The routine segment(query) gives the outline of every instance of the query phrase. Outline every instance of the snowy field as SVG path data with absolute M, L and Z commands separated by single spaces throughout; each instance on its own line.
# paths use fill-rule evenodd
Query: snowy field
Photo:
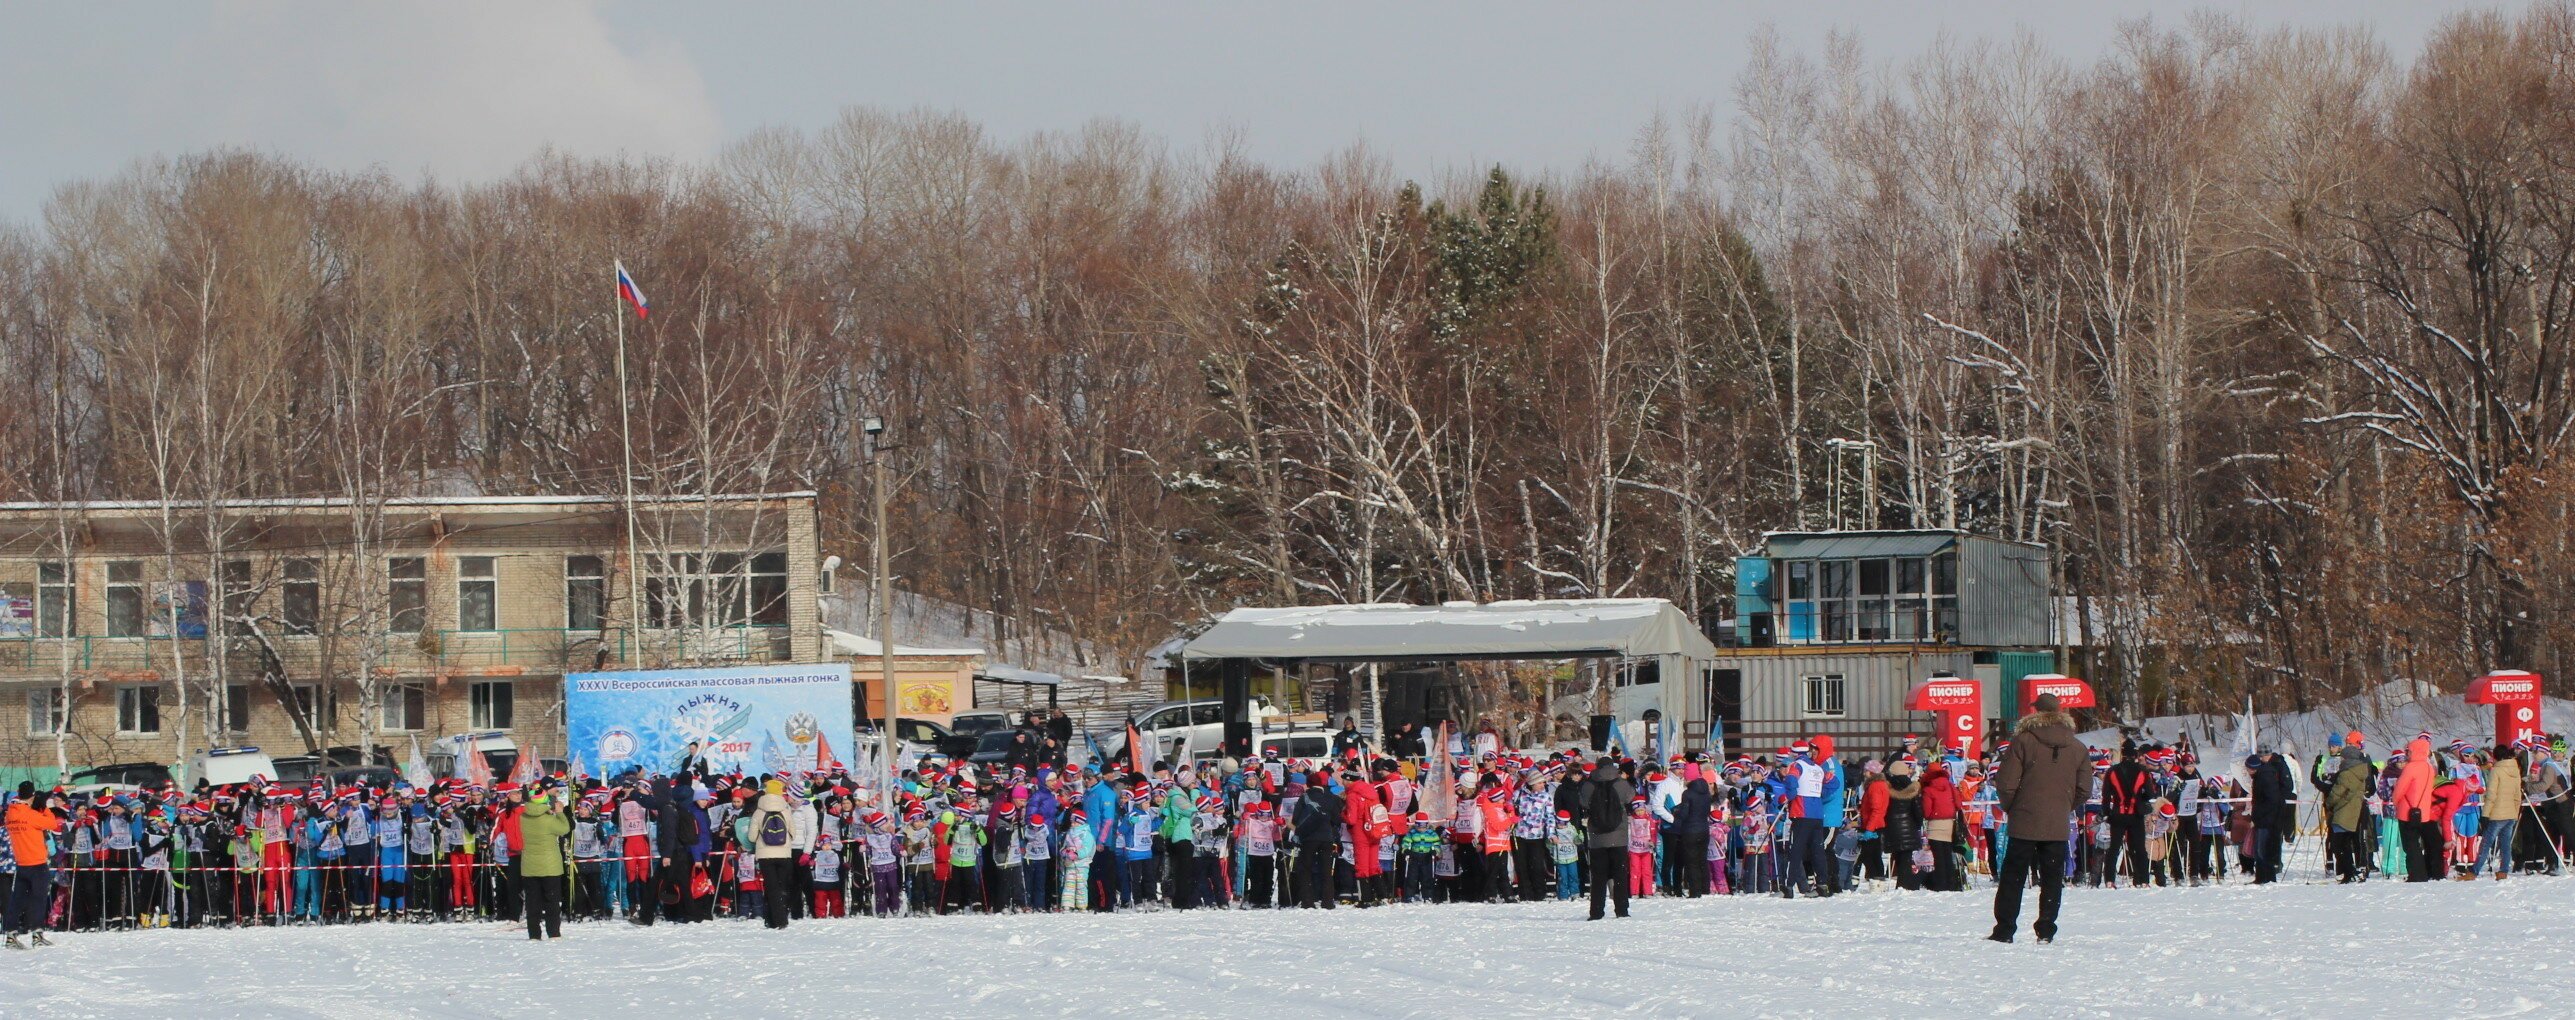
M 583 924 L 541 947 L 501 924 L 143 932 L 60 937 L 58 947 L 0 956 L 0 1016 L 29 1018 L 436 1017 L 886 1016 L 1592 1017 L 1609 1015 L 1770 1017 L 2575 1016 L 2575 954 L 2568 953 L 2575 881 L 2526 878 L 2502 883 L 2068 891 L 2064 930 L 2055 946 L 1985 943 L 1989 894 L 1860 893 L 1825 901 L 1736 898 L 1642 903 L 1632 920 L 1586 923 L 1577 904 L 1410 907 L 1325 913 L 1216 912 L 808 922 L 777 934 L 740 922 L 638 929 L 624 924 Z

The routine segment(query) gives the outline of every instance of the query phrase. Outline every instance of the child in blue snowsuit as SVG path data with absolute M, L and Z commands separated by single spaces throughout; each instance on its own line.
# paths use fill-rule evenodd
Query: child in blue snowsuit
M 388 798 L 381 805 L 373 823 L 373 831 L 378 869 L 377 897 L 379 911 L 389 914 L 399 913 L 407 907 L 407 826 L 399 806 Z
M 336 827 L 317 813 L 307 814 L 294 831 L 293 844 L 294 871 L 292 884 L 294 893 L 292 917 L 320 919 L 320 880 L 316 866 L 320 864 L 319 847 L 327 830 L 334 843 L 334 864 L 338 856 L 336 844 Z

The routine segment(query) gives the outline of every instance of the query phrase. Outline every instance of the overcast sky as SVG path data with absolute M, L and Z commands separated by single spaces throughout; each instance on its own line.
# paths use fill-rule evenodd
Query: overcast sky
M 113 174 L 136 159 L 223 146 L 249 146 L 333 166 L 484 181 L 549 145 L 584 154 L 648 153 L 697 158 L 759 125 L 820 126 L 846 104 L 961 110 L 1003 138 L 1109 116 L 1130 120 L 1186 149 L 1220 128 L 1238 129 L 1256 157 L 1302 166 L 1363 138 L 1415 177 L 1490 163 L 1558 167 L 1621 157 L 1651 114 L 1725 102 L 1754 30 L 1766 22 L 1811 54 L 1836 27 L 1857 32 L 1871 55 L 1906 56 L 1940 35 L 2005 37 L 2025 25 L 2062 54 L 2088 61 L 2102 53 L 2122 21 L 2148 16 L 2173 26 L 2196 7 L 2237 12 L 2260 24 L 2364 24 L 2400 56 L 2414 51 L 2448 10 L 2503 6 L 2490 0 L 2269 0 L 2259 3 L 2168 3 L 2143 0 L 2003 0 L 1516 4 L 1300 3 L 708 3 L 691 0 L 185 3 L 0 1 L 0 220 L 28 223 L 58 183 Z

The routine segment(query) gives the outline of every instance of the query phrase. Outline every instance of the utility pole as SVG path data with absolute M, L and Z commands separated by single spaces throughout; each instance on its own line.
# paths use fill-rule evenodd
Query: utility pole
M 880 443 L 886 425 L 881 417 L 867 416 L 861 423 L 871 464 L 873 515 L 873 562 L 877 616 L 877 637 L 880 647 L 880 684 L 885 707 L 879 722 L 882 766 L 879 809 L 892 812 L 898 744 L 895 725 L 897 710 L 888 517 L 889 497 L 885 454 L 887 448 Z
M 615 368 L 619 393 L 623 490 L 627 554 L 627 585 L 629 592 L 628 648 L 619 649 L 619 658 L 626 659 L 639 653 L 643 630 L 647 625 L 640 576 L 644 568 L 639 552 L 626 343 L 623 310 L 616 305 L 628 299 L 625 288 L 631 285 L 620 260 L 614 267 L 620 289 L 612 301 L 612 315 L 616 328 Z M 639 290 L 633 296 L 640 318 L 644 308 Z

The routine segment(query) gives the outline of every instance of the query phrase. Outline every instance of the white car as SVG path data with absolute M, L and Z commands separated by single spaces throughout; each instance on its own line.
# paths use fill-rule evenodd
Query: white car
M 1222 750 L 1224 734 L 1223 704 L 1222 700 L 1164 701 L 1137 717 L 1136 728 L 1149 744 L 1145 757 L 1150 760 L 1178 761 L 1214 757 Z M 1127 743 L 1123 726 L 1094 738 L 1110 760 L 1124 759 Z M 1278 715 L 1266 698 L 1254 697 L 1248 702 L 1256 737 L 1262 720 Z

